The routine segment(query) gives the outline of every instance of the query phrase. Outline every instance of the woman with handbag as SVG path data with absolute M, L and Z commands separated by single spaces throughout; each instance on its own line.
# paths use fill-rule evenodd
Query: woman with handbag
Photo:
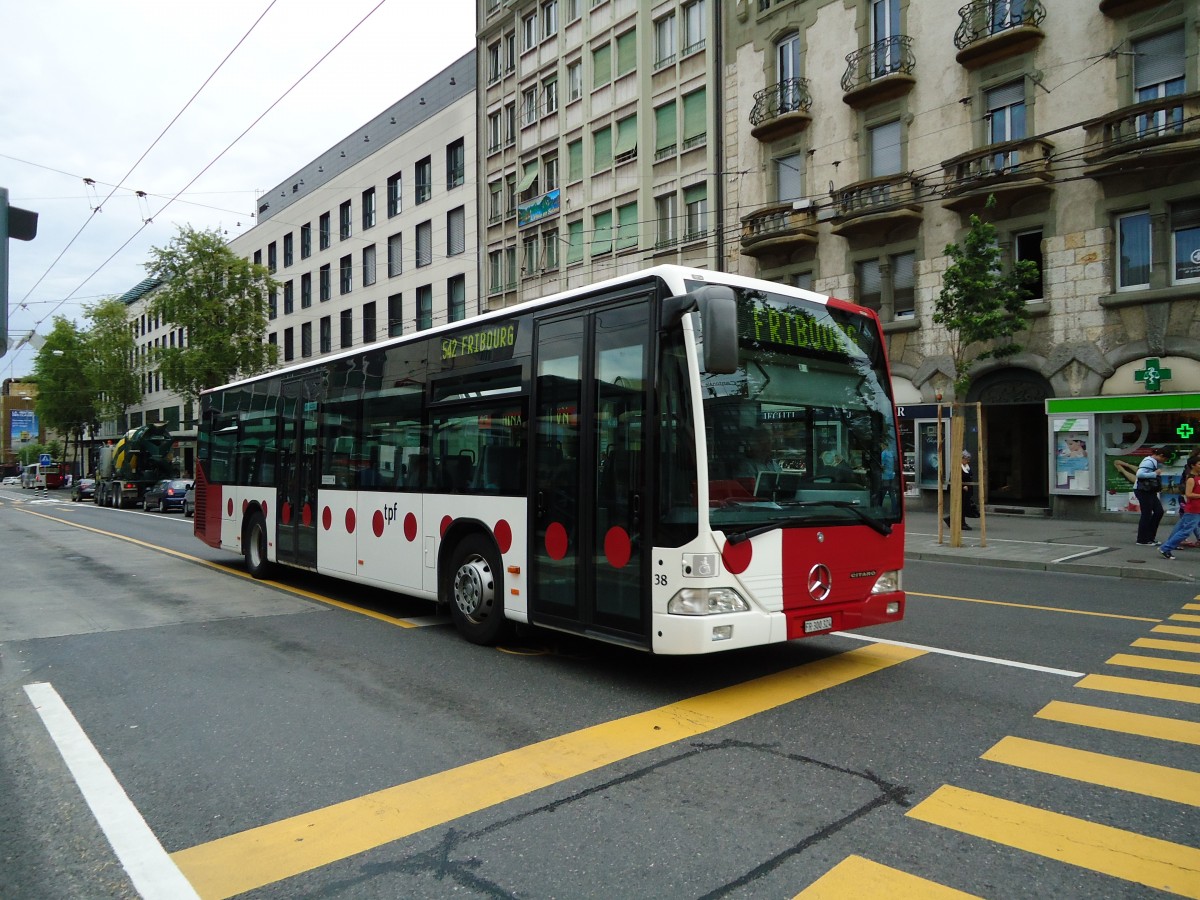
M 1159 496 L 1161 489 L 1161 478 L 1159 469 L 1169 456 L 1167 449 L 1160 447 L 1152 450 L 1142 461 L 1137 469 L 1135 485 L 1135 493 L 1140 509 L 1140 516 L 1137 537 L 1137 544 L 1145 546 L 1157 546 L 1160 542 L 1156 540 L 1156 532 L 1165 512 Z

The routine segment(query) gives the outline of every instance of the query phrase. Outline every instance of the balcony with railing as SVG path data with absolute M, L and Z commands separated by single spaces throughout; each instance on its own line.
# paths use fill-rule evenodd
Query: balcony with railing
M 1084 157 L 1087 176 L 1102 179 L 1169 167 L 1191 167 L 1193 173 L 1200 164 L 1200 92 L 1163 97 L 1128 106 L 1084 123 L 1086 146 Z
M 921 180 L 910 173 L 900 173 L 864 180 L 833 191 L 832 233 L 849 238 L 863 238 L 882 237 L 905 227 L 915 230 L 922 218 Z
M 810 112 L 812 101 L 808 78 L 792 78 L 786 79 L 754 94 L 754 105 L 750 113 L 751 133 L 757 140 L 766 142 L 795 135 L 805 130 L 811 122 Z
M 958 10 L 961 21 L 955 33 L 954 42 L 959 51 L 956 57 L 958 63 L 971 70 L 1030 51 L 1038 46 L 1045 36 L 1040 26 L 1047 13 L 1040 0 L 974 0 Z
M 944 177 L 944 207 L 958 211 L 976 212 L 984 206 L 989 196 L 996 197 L 997 215 L 1005 216 L 1014 204 L 1026 198 L 1051 191 L 1054 176 L 1050 168 L 1054 145 L 1040 136 L 993 144 L 960 155 L 942 162 Z
M 742 254 L 757 257 L 773 253 L 788 253 L 807 246 L 816 245 L 818 237 L 817 222 L 811 203 L 804 201 L 791 201 L 760 208 L 742 217 L 742 233 L 741 242 Z
M 844 102 L 856 109 L 863 109 L 875 104 L 900 97 L 909 92 L 915 83 L 912 73 L 915 68 L 915 57 L 912 51 L 912 38 L 906 35 L 896 35 L 875 42 L 846 55 L 847 67 L 841 81 Z

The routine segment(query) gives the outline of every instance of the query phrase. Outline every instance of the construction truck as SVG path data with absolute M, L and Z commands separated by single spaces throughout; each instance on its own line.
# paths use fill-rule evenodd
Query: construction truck
M 95 462 L 96 487 L 94 501 L 97 505 L 118 508 L 132 507 L 141 503 L 146 490 L 162 479 L 176 477 L 178 473 L 173 450 L 174 439 L 170 431 L 162 424 L 148 424 L 129 431 L 114 444 L 100 447 Z

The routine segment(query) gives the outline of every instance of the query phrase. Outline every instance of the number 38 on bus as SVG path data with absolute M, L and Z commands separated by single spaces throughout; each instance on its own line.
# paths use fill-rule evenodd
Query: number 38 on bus
M 430 599 L 448 610 L 463 636 L 475 643 L 496 643 L 515 622 L 556 629 L 663 654 L 696 654 L 765 644 L 901 620 L 904 531 L 895 416 L 882 330 L 872 310 L 800 289 L 728 274 L 661 266 L 208 390 L 202 395 L 194 531 L 206 544 L 243 554 L 249 572 L 260 578 L 281 564 Z

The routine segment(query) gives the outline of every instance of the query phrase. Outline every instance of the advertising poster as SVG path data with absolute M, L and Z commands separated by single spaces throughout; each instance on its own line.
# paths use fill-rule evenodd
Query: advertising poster
M 1106 457 L 1105 486 L 1105 510 L 1117 512 L 1140 512 L 1140 505 L 1134 492 L 1138 467 L 1151 448 L 1145 447 L 1133 453 Z M 1178 456 L 1161 466 L 1159 470 L 1162 486 L 1160 497 L 1166 516 L 1178 514 L 1183 457 Z
M 1064 432 L 1055 435 L 1055 485 L 1058 490 L 1088 492 L 1092 489 L 1091 464 L 1089 454 L 1089 434 L 1085 432 Z
M 10 414 L 10 446 L 15 451 L 26 446 L 37 442 L 39 430 L 36 412 L 32 410 L 12 410 Z

